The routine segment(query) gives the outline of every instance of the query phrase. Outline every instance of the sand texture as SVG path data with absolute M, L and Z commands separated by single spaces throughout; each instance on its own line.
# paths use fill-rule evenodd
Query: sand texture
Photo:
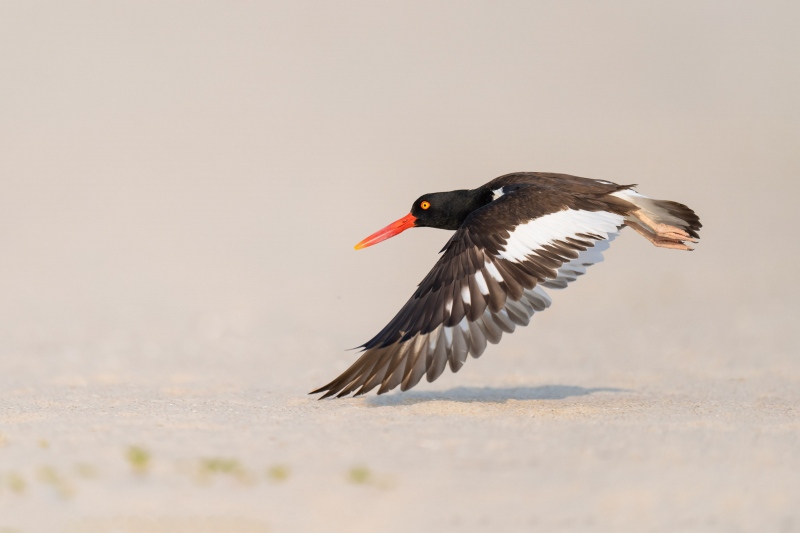
M 797 204 L 800 188 L 800 9 L 796 2 L 456 2 L 11 2 L 0 4 L 0 479 L 0 533 L 149 532 L 692 531 L 800 531 L 800 359 Z M 660 249 L 626 229 L 599 264 L 566 291 L 551 291 L 554 306 L 459 371 L 406 392 L 321 403 L 306 393 L 335 377 L 356 358 L 348 349 L 367 340 L 393 316 L 433 264 L 448 232 L 420 228 L 356 253 L 355 242 L 407 213 L 412 201 L 425 192 L 475 187 L 500 174 L 522 170 L 556 171 L 639 185 L 643 194 L 687 203 L 702 217 L 702 240 L 693 253 Z

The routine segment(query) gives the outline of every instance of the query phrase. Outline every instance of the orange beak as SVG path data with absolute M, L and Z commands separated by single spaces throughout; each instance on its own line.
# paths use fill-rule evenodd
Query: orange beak
M 396 221 L 384 228 L 367 237 L 354 246 L 356 250 L 358 250 L 378 243 L 397 235 L 402 232 L 410 228 L 415 226 L 416 217 L 411 214 L 409 214 L 404 217 Z

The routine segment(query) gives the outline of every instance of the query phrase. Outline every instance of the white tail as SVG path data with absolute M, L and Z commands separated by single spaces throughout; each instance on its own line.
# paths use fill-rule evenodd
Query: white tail
M 661 247 L 685 250 L 693 250 L 683 241 L 698 242 L 699 238 L 698 230 L 702 227 L 698 216 L 688 207 L 677 202 L 653 199 L 640 194 L 632 189 L 627 189 L 611 194 L 634 205 L 639 208 L 627 216 L 625 220 L 627 225 L 649 240 L 655 245 Z

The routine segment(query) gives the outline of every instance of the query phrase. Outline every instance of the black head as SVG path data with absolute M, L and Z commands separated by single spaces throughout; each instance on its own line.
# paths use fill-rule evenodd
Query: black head
M 422 196 L 415 201 L 411 209 L 411 215 L 415 217 L 415 227 L 431 227 L 449 230 L 457 230 L 470 213 L 487 203 L 479 191 L 471 190 L 457 190 L 448 192 L 430 193 Z
M 409 214 L 366 238 L 357 244 L 354 248 L 359 249 L 376 244 L 412 227 L 431 227 L 449 230 L 457 230 L 470 213 L 491 201 L 492 197 L 491 192 L 480 189 L 473 190 L 459 190 L 447 192 L 431 193 L 422 196 L 414 202 Z

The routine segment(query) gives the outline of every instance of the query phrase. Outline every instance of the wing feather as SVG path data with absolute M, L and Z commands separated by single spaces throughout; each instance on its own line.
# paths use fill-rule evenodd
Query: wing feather
M 527 326 L 534 314 L 550 307 L 551 299 L 543 288 L 563 288 L 586 272 L 587 267 L 603 260 L 603 253 L 624 224 L 624 215 L 617 204 L 612 206 L 599 200 L 584 201 L 578 206 L 567 205 L 553 213 L 528 213 L 522 208 L 528 189 L 523 188 L 506 194 L 469 216 L 448 242 L 440 259 L 402 309 L 375 337 L 363 345 L 364 352 L 352 366 L 331 382 L 313 392 L 324 392 L 323 399 L 332 396 L 361 395 L 379 386 L 378 395 L 399 387 L 404 391 L 416 385 L 424 374 L 429 382 L 439 378 L 447 366 L 455 373 L 465 364 L 468 354 L 477 359 L 489 344 L 497 344 L 505 333 L 511 333 L 519 326 Z M 515 222 L 493 227 L 502 206 L 502 213 L 517 213 Z

